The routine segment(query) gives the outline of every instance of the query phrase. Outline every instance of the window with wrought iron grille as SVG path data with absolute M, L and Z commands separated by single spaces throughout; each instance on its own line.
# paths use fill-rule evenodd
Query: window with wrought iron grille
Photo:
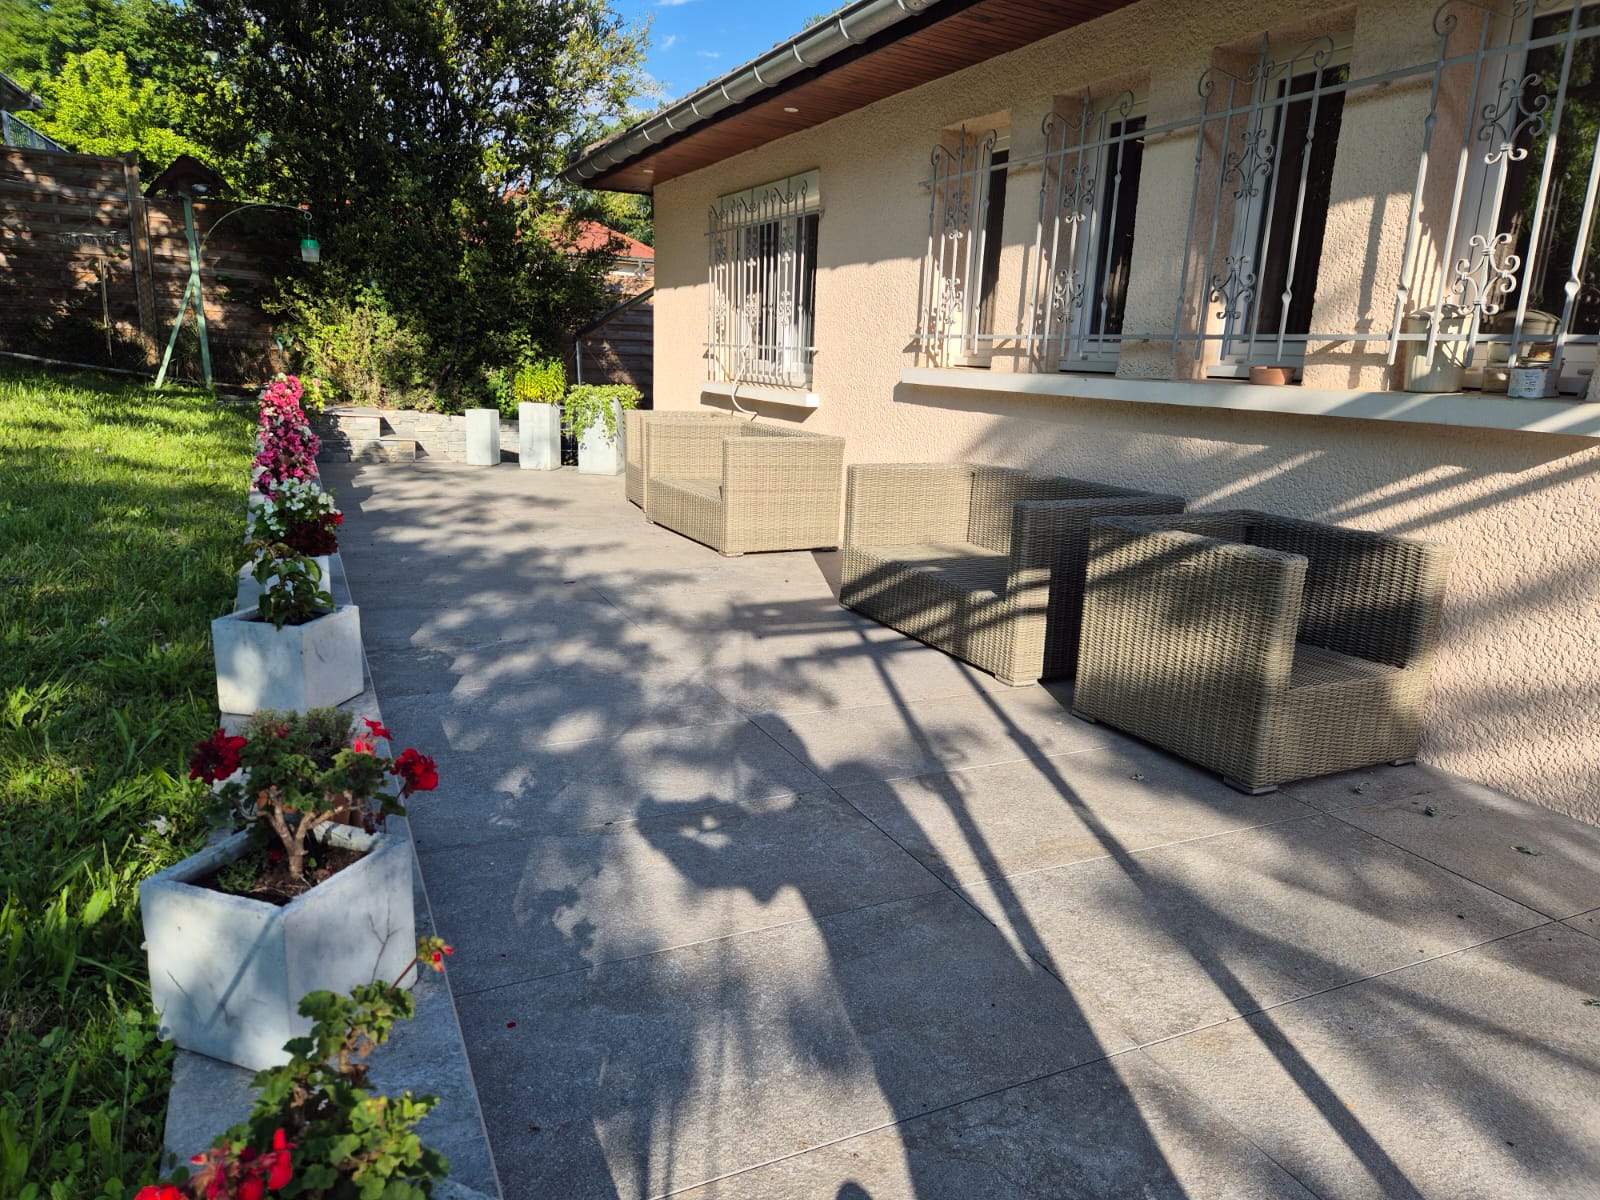
M 821 206 L 819 173 L 814 171 L 721 197 L 711 210 L 709 221 L 709 310 L 706 354 L 714 380 L 800 387 L 809 386 L 812 376 L 816 262 Z
M 1037 236 L 1033 259 L 1040 269 L 1032 295 L 1029 325 L 1035 365 L 1047 370 L 1115 370 L 1125 313 L 1144 145 L 1145 99 L 1142 92 L 1125 91 L 1098 104 L 1087 91 L 1076 104 L 1047 115 L 1043 125 L 1044 142 Z
M 1349 76 L 1349 40 L 1323 36 L 1284 54 L 1264 37 L 1256 60 L 1240 74 L 1217 66 L 1201 77 L 1203 106 L 1197 138 L 1196 213 L 1210 208 L 1209 228 L 1191 230 L 1191 237 L 1205 236 L 1203 335 L 1217 346 L 1208 374 L 1245 374 L 1253 364 L 1298 365 L 1304 357 L 1311 321 L 1329 206 L 1335 156 Z M 1212 182 L 1209 203 L 1200 195 L 1206 177 Z
M 1583 391 L 1600 342 L 1600 263 L 1594 217 L 1600 193 L 1600 5 L 1579 0 L 1519 0 L 1508 9 L 1464 0 L 1449 0 L 1435 15 L 1440 47 L 1394 317 L 1395 341 L 1415 340 L 1405 351 L 1431 365 L 1439 360 L 1487 390 L 1505 390 L 1510 369 L 1529 365 L 1544 371 L 1548 390 Z
M 921 283 L 917 340 L 925 358 L 935 366 L 986 365 L 997 338 L 997 294 L 1009 158 L 1006 134 L 996 129 L 974 134 L 963 127 L 943 135 L 931 153 L 929 236 Z

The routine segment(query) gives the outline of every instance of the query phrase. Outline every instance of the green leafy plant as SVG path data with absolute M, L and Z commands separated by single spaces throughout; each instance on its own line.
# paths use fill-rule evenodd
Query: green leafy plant
M 309 849 L 318 843 L 318 832 L 335 821 L 359 822 L 376 815 L 404 815 L 403 798 L 437 787 L 438 774 L 433 760 L 410 747 L 395 758 L 376 754 L 376 740 L 390 738 L 389 730 L 368 719 L 364 731 L 350 738 L 350 715 L 331 709 L 316 709 L 304 715 L 266 710 L 255 714 L 244 736 L 229 735 L 222 729 L 195 745 L 190 762 L 190 777 L 213 784 L 227 780 L 217 791 L 217 803 L 248 827 L 267 826 L 278 839 L 290 878 L 305 884 Z M 394 793 L 387 790 L 391 777 L 399 783 Z M 229 778 L 242 768 L 244 782 Z
M 568 391 L 564 401 L 564 423 L 568 433 L 580 438 L 597 425 L 603 428 L 605 437 L 614 442 L 618 437 L 617 411 L 636 408 L 642 396 L 637 389 L 625 384 L 605 385 L 579 384 Z
M 369 286 L 356 287 L 347 295 L 311 292 L 307 286 L 285 285 L 280 297 L 267 307 L 281 317 L 280 332 L 297 358 L 303 373 L 319 380 L 322 388 L 348 397 L 355 405 L 396 407 L 418 399 L 424 375 L 425 340 L 405 325 L 379 290 Z
M 253 563 L 252 575 L 263 588 L 258 601 L 258 618 L 281 630 L 286 625 L 300 625 L 333 611 L 335 606 L 330 593 L 323 589 L 320 569 L 313 559 L 301 554 L 285 543 L 266 539 L 256 539 L 246 545 L 247 561 Z
M 513 398 L 518 403 L 560 404 L 567 391 L 565 368 L 560 361 L 551 359 L 535 363 L 526 363 L 519 368 L 513 380 Z

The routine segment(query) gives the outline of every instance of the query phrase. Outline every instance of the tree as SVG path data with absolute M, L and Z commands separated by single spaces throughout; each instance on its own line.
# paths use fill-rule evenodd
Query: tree
M 653 245 L 653 210 L 650 197 L 638 194 L 615 192 L 595 192 L 593 196 L 592 216 L 602 223 L 647 245 Z
M 173 26 L 211 72 L 210 86 L 247 119 L 207 131 L 212 150 L 238 163 L 238 184 L 262 199 L 311 204 L 328 263 L 316 287 L 352 291 L 373 284 L 403 323 L 430 344 L 430 373 L 447 391 L 471 390 L 487 366 L 507 362 L 530 343 L 553 352 L 569 326 L 599 308 L 601 263 L 564 254 L 538 228 L 541 215 L 573 212 L 575 198 L 558 177 L 564 162 L 645 90 L 643 30 L 623 25 L 604 0 L 192 0 L 169 11 Z
M 96 48 L 83 53 L 68 53 L 60 71 L 39 87 L 46 107 L 35 123 L 42 132 L 76 152 L 115 156 L 131 150 L 159 170 L 183 152 L 203 156 L 202 148 L 174 131 L 172 107 L 153 81 L 134 78 L 126 57 Z

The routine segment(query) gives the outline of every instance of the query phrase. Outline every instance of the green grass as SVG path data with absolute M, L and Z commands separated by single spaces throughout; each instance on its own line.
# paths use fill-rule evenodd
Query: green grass
M 209 620 L 231 607 L 253 431 L 248 412 L 222 410 L 204 395 L 80 375 L 54 375 L 0 368 L 0 1197 L 122 1197 L 157 1175 L 172 1050 L 155 1040 L 137 905 L 138 881 L 191 852 L 202 840 L 202 788 L 187 779 L 187 748 L 216 725 Z

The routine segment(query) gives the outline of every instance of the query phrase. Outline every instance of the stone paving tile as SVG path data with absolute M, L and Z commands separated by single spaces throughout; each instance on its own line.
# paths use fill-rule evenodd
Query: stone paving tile
M 929 868 L 955 885 L 1142 849 L 1242 828 L 1309 816 L 1316 811 L 1280 793 L 1256 797 L 1243 795 L 1198 768 L 1134 743 L 1122 742 L 1041 760 L 1028 760 L 842 787 L 839 792 Z
M 1600 1177 L 1600 1123 L 1593 1111 L 1600 1085 L 1600 1048 L 1594 1008 L 1583 1005 L 1600 977 L 1600 943 L 1553 923 L 1496 942 L 1155 1046 L 1146 1053 L 1206 1097 L 1237 1128 L 1320 1197 L 1341 1200 L 1516 1200 L 1593 1200 Z
M 1189 1200 L 1317 1200 L 1313 1195 L 1234 1130 L 1204 1101 L 1135 1051 L 813 1150 L 677 1195 L 678 1200 L 975 1200 L 1128 1200 L 1132 1197 L 1185 1197 Z
M 1600 828 L 1468 781 L 1444 778 L 1432 794 L 1401 800 L 1391 800 L 1340 811 L 1340 818 L 1558 920 L 1600 906 Z
M 919 701 L 912 709 L 900 703 L 782 715 L 759 715 L 751 718 L 831 784 L 840 786 L 964 768 L 1031 757 L 1046 757 L 1109 743 L 1116 734 L 1074 718 L 1054 692 L 1034 687 Z
M 1318 809 L 1329 811 L 1369 805 L 1385 801 L 1406 800 L 1433 796 L 1446 786 L 1449 776 L 1418 764 L 1395 767 L 1384 765 L 1328 775 L 1284 785 L 1281 790 Z
M 1596 909 L 1567 919 L 1563 923 L 1573 929 L 1600 939 L 1600 909 Z M 1600 991 L 1600 984 L 1597 984 L 1597 991 Z
M 509 839 L 464 847 L 422 850 L 436 916 L 456 951 L 449 968 L 457 995 L 756 929 L 944 890 L 940 882 L 832 792 L 678 812 L 672 804 L 649 804 L 636 821 L 555 836 Z
M 671 804 L 709 808 L 735 801 L 793 795 L 819 789 L 820 780 L 762 731 L 747 723 L 630 733 L 614 738 L 510 749 L 509 738 L 480 752 L 439 745 L 437 722 L 420 737 L 403 720 L 390 726 L 399 745 L 415 745 L 437 758 L 440 774 L 439 790 L 413 797 L 409 805 L 418 842 L 432 849 L 602 826 L 605 822 L 634 819 L 651 804 Z
M 1103 1056 L 1105 1050 L 1077 1017 L 1066 991 L 1031 961 L 1017 956 L 959 897 L 943 892 L 460 997 L 459 1004 L 500 1173 L 524 1197 L 657 1196 Z
M 1324 814 L 1105 860 L 1096 860 L 973 885 L 964 891 L 1012 939 L 1060 974 L 1103 1037 L 1125 1029 L 1143 1044 L 1539 924 L 1542 916 Z
M 519 748 L 614 737 L 630 732 L 743 722 L 746 718 L 711 686 L 673 670 L 617 671 L 602 663 L 592 666 L 586 663 L 525 673 L 507 670 L 486 671 L 492 686 L 460 685 L 447 694 L 397 694 L 386 710 L 407 729 L 426 729 L 433 743 L 461 753 L 481 752 L 496 744 Z

